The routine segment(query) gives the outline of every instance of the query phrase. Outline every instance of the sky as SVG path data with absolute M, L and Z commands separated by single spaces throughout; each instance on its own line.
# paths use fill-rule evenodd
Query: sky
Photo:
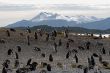
M 24 19 L 28 20 L 31 19 L 37 15 L 38 13 L 43 12 L 49 12 L 56 13 L 64 15 L 73 16 L 80 15 L 91 16 L 95 16 L 101 18 L 105 18 L 110 17 L 110 0 L 0 0 L 0 25 L 1 27 Z

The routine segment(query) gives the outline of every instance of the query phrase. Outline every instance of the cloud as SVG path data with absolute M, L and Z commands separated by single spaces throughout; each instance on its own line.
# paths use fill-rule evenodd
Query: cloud
M 78 4 L 35 4 L 37 5 L 33 4 L 11 4 L 1 3 L 0 1 L 0 11 L 19 11 L 34 10 L 59 10 L 72 11 L 77 10 L 75 11 L 79 10 L 83 11 L 94 10 L 110 10 L 110 5 L 104 4 L 100 5 L 102 4 L 99 5 L 98 4 L 96 5 L 89 5 L 85 4 L 87 5 L 80 4 L 82 5 Z
M 20 11 L 31 10 L 35 10 L 36 9 L 35 5 L 31 4 L 8 4 L 0 3 L 0 11 Z
M 51 10 L 83 10 L 81 11 L 86 10 L 105 10 L 110 9 L 110 5 L 87 5 L 73 4 L 47 4 L 49 5 L 44 5 L 40 6 L 40 5 L 36 7 L 39 9 L 45 9 L 48 10 L 46 9 Z

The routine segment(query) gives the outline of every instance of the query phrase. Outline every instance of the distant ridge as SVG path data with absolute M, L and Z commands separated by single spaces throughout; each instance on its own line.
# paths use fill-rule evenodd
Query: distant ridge
M 69 32 L 82 33 L 94 33 L 101 34 L 99 33 L 104 34 L 110 34 L 110 29 L 104 30 L 90 29 L 88 29 L 80 27 L 54 27 L 46 25 L 37 25 L 39 26 L 30 27 L 31 30 L 42 29 L 49 32 L 53 31 L 54 29 L 58 31 L 64 31 L 66 29 L 70 30 L 69 31 Z M 17 27 L 14 29 L 20 29 L 24 30 L 28 27 Z

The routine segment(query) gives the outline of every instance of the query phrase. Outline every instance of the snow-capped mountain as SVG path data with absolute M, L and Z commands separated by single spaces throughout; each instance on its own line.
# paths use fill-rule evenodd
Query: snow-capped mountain
M 50 13 L 44 12 L 39 13 L 36 17 L 35 17 L 31 19 L 32 22 L 36 22 L 44 20 L 50 20 L 57 19 L 55 18 L 59 15 Z
M 75 16 L 66 16 L 58 14 L 50 13 L 44 12 L 39 13 L 36 17 L 35 17 L 31 19 L 32 22 L 36 22 L 46 20 L 57 20 L 58 19 L 70 21 L 74 21 L 79 24 L 80 23 L 85 23 L 97 21 L 102 20 L 102 18 L 98 18 L 93 16 L 85 16 L 81 15 Z
M 63 26 L 68 27 L 66 26 L 75 27 L 81 27 L 91 29 L 99 29 L 103 30 L 108 29 L 110 28 L 110 18 L 106 18 L 102 19 L 104 18 L 99 18 L 92 16 L 85 16 L 81 15 L 75 16 L 66 16 L 58 14 L 43 12 L 40 13 L 36 16 L 30 20 L 23 20 L 16 22 L 12 24 L 10 24 L 7 26 L 5 26 L 9 28 L 20 27 L 29 27 L 27 26 L 31 27 L 41 25 L 46 25 L 56 27 L 61 27 Z

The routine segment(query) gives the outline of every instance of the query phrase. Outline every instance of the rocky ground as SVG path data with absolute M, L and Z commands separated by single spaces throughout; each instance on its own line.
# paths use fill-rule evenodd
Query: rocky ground
M 16 73 L 16 70 L 19 68 L 25 67 L 27 62 L 30 58 L 32 58 L 32 62 L 37 62 L 38 64 L 35 71 L 29 71 L 29 73 L 38 73 L 42 70 L 45 70 L 49 73 L 83 73 L 85 67 L 88 67 L 88 58 L 90 58 L 93 53 L 96 53 L 98 56 L 101 55 L 103 60 L 104 61 L 108 63 L 108 65 L 107 67 L 103 66 L 104 65 L 99 62 L 99 57 L 94 57 L 96 63 L 94 69 L 89 70 L 88 73 L 96 73 L 94 72 L 103 73 L 110 73 L 110 40 L 109 38 L 99 39 L 93 39 L 95 38 L 88 36 L 84 36 L 70 35 L 68 36 L 70 37 L 66 38 L 61 34 L 60 34 L 56 37 L 55 41 L 49 38 L 49 41 L 46 41 L 46 36 L 43 32 L 43 36 L 40 36 L 38 33 L 38 37 L 37 41 L 34 37 L 34 35 L 35 31 L 33 31 L 30 33 L 29 33 L 25 30 L 21 30 L 11 31 L 8 29 L 2 29 L 1 27 L 0 32 L 0 73 L 2 73 L 3 63 L 6 59 L 10 60 L 9 69 L 11 69 L 12 70 L 7 72 L 10 73 Z M 15 60 L 15 52 L 17 52 L 19 57 L 19 59 L 18 59 L 20 64 L 19 65 L 16 69 L 14 66 Z M 52 71 L 48 71 L 47 70 L 46 67 L 42 67 L 41 64 L 41 62 L 44 62 L 50 64 L 52 68 Z M 88 51 L 87 49 L 83 50 L 79 49 L 78 46 L 81 46 L 85 48 L 85 44 L 88 40 L 91 44 L 90 43 L 90 48 Z M 62 41 L 62 45 L 61 46 L 57 46 L 57 53 L 55 52 L 53 43 L 55 42 L 58 44 L 59 39 L 63 40 Z M 77 50 L 77 53 L 73 51 L 71 54 L 68 59 L 66 59 L 66 55 L 68 51 L 72 51 L 73 49 Z M 71 39 L 75 41 L 68 44 L 70 45 L 68 49 L 66 49 L 66 44 L 68 41 L 68 39 Z M 7 52 L 9 49 L 13 49 L 13 53 L 12 55 L 8 55 Z M 27 35 L 31 36 L 30 37 L 30 45 L 27 44 Z M 52 54 L 53 58 L 53 62 L 50 62 L 49 59 L 49 55 Z M 74 59 L 75 54 L 77 55 L 78 59 L 79 62 L 77 64 L 75 61 L 75 57 Z M 42 50 L 40 51 L 35 51 L 34 49 L 35 47 L 38 47 Z M 21 52 L 18 52 L 17 46 L 21 46 Z M 101 50 L 104 46 L 105 52 L 105 54 L 102 53 Z M 10 36 L 9 38 L 7 35 L 7 30 L 9 30 Z M 83 66 L 83 68 L 77 68 L 78 64 L 79 65 Z M 44 53 L 45 55 L 45 57 L 42 57 L 41 54 Z M 2 40 L 6 42 L 4 44 L 2 41 Z

